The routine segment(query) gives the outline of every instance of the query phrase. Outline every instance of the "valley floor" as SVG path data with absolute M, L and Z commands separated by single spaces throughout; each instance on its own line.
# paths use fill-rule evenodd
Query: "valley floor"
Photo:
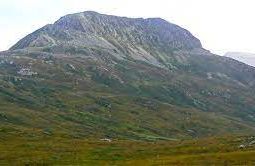
M 32 136 L 27 138 L 21 137 L 17 138 L 5 137 L 1 137 L 0 148 L 0 165 L 255 165 L 255 147 L 254 143 L 255 137 L 249 136 L 227 136 L 219 138 L 208 138 L 180 141 L 162 141 L 152 142 L 123 140 L 119 140 L 83 139 L 72 139 L 60 137 L 54 137 L 46 136 L 42 137 Z

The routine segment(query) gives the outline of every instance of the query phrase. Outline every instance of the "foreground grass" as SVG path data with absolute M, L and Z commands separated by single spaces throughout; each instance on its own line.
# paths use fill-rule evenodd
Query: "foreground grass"
M 0 148 L 0 165 L 255 165 L 255 147 L 251 146 L 241 149 L 240 150 L 239 146 L 248 142 L 250 137 L 234 137 L 230 136 L 222 138 L 208 138 L 196 140 L 176 141 L 167 141 L 151 142 L 122 140 L 114 140 L 111 142 L 105 142 L 98 139 L 72 139 L 55 136 L 55 137 L 42 136 L 26 138 L 22 137 L 17 138 L 5 137 L 1 137 Z

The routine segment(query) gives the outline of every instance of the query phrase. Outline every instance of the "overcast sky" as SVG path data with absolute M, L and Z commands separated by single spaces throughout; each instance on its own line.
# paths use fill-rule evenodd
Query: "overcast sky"
M 204 47 L 218 54 L 222 54 L 227 51 L 255 52 L 255 0 L 0 0 L 0 50 L 6 50 L 24 36 L 45 25 L 45 24 L 52 23 L 62 16 L 67 14 L 89 10 L 96 11 L 100 13 L 131 17 L 160 17 L 165 19 L 170 22 L 177 24 L 189 30 L 194 35 L 200 39 Z

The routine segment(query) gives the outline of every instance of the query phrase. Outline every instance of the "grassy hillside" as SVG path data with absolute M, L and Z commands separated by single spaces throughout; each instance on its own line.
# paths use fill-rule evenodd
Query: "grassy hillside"
M 0 132 L 8 132 L 14 130 L 20 132 L 24 129 L 36 129 L 42 132 L 57 133 L 77 137 L 87 137 L 91 135 L 101 137 L 143 139 L 158 138 L 166 139 L 170 138 L 187 138 L 198 137 L 228 133 L 242 133 L 246 134 L 254 132 L 254 119 L 252 115 L 253 108 L 252 91 L 247 91 L 245 87 L 241 90 L 239 86 L 231 85 L 227 82 L 221 83 L 216 79 L 209 81 L 205 78 L 177 71 L 173 73 L 167 70 L 138 62 L 134 63 L 126 61 L 113 64 L 98 60 L 94 60 L 86 57 L 44 56 L 36 56 L 36 54 L 23 55 L 17 56 L 2 57 L 0 94 L 1 100 L 1 127 L 5 128 Z M 23 75 L 18 73 L 24 67 L 37 74 L 29 75 Z

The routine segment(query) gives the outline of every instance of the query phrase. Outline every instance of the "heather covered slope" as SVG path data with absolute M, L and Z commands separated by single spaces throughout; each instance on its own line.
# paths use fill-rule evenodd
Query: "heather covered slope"
M 9 135 L 21 135 L 25 136 L 38 135 L 62 136 L 76 138 L 102 138 L 106 137 L 118 139 L 154 140 L 161 139 L 170 140 L 202 137 L 211 135 L 240 134 L 250 134 L 255 132 L 255 99 L 254 95 L 255 73 L 254 68 L 237 61 L 224 57 L 217 56 L 202 48 L 200 41 L 185 29 L 158 18 L 150 19 L 135 19 L 104 15 L 93 12 L 85 12 L 64 16 L 53 24 L 44 27 L 30 34 L 13 46 L 10 50 L 0 53 L 0 136 Z

